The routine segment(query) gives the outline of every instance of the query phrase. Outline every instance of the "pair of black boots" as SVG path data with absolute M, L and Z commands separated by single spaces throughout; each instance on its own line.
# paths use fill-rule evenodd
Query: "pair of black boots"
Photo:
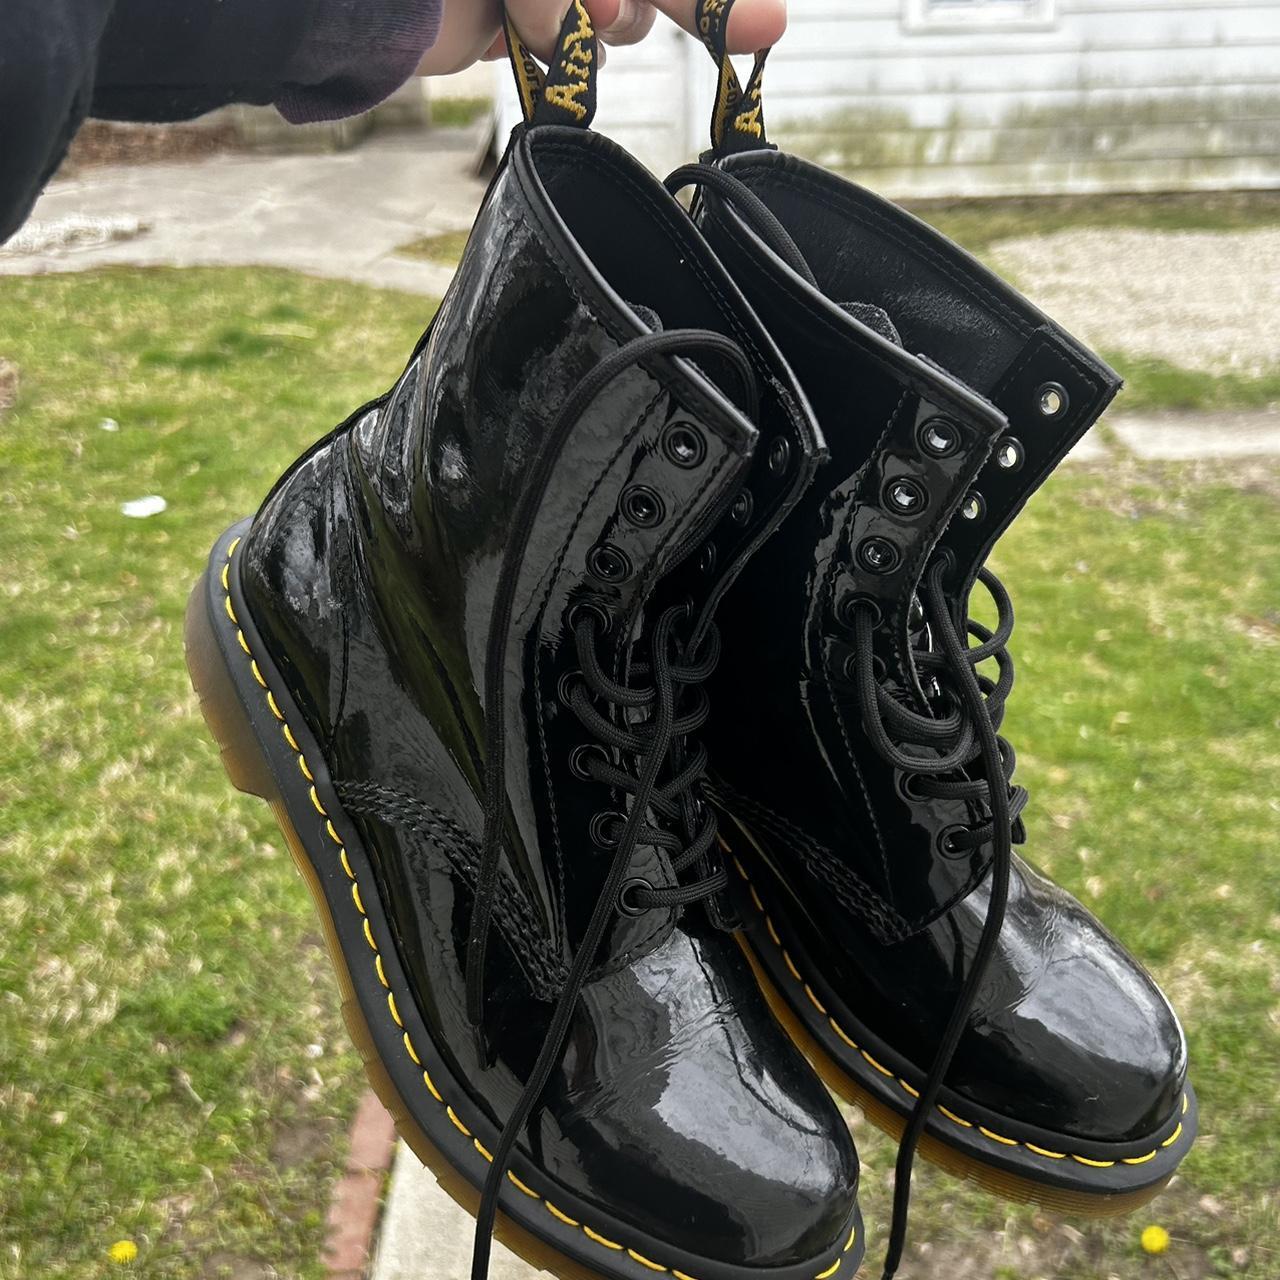
M 899 1261 L 913 1150 L 1010 1195 L 1083 1212 L 1114 1212 L 1148 1200 L 1187 1154 L 1196 1119 L 1181 1028 L 1152 980 L 1082 906 L 1011 853 L 1024 834 L 1012 748 L 997 734 L 1012 681 L 1009 596 L 982 564 L 999 533 L 1119 388 L 1112 371 L 956 246 L 891 204 L 765 144 L 758 65 L 744 92 L 723 52 L 729 4 L 702 0 L 702 30 L 722 69 L 711 160 L 672 176 L 699 189 L 692 217 L 627 154 L 589 129 L 597 50 L 585 9 L 575 3 L 547 76 L 508 32 L 526 113 L 494 180 L 449 293 L 397 385 L 320 441 L 283 476 L 258 513 L 221 537 L 188 612 L 188 663 L 234 783 L 271 801 L 324 917 L 352 1035 L 410 1147 L 478 1214 L 476 1271 L 485 1270 L 490 1229 L 556 1274 L 687 1280 L 823 1280 L 854 1275 L 863 1252 L 856 1152 L 818 1076 L 903 1140 L 888 1271 Z M 996 599 L 994 631 L 968 617 L 977 578 Z

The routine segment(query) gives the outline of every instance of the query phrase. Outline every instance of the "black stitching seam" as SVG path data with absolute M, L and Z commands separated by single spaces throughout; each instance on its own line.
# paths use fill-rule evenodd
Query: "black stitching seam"
M 383 821 L 397 829 L 430 839 L 444 851 L 451 864 L 474 892 L 480 856 L 479 843 L 455 821 L 414 796 L 370 782 L 333 781 L 334 789 L 346 811 Z M 533 911 L 518 886 L 513 885 L 495 901 L 495 919 L 511 944 L 511 951 L 527 975 L 537 997 L 554 1001 L 567 975 L 567 966 L 546 942 Z

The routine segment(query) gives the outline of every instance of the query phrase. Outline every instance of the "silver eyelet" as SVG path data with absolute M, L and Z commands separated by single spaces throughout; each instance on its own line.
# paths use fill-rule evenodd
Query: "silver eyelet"
M 632 567 L 630 561 L 625 553 L 611 544 L 606 543 L 592 548 L 588 556 L 588 567 L 593 576 L 604 582 L 611 584 L 618 584 L 625 581 L 631 575 Z
M 997 444 L 995 452 L 995 457 L 998 467 L 1007 471 L 1017 470 L 1022 464 L 1024 457 L 1023 446 L 1015 437 L 1006 437 Z
M 572 707 L 572 693 L 581 680 L 581 673 L 576 670 L 563 672 L 557 683 L 557 697 L 562 704 L 567 707 Z
M 612 619 L 610 614 L 604 606 L 593 601 L 584 601 L 576 602 L 570 609 L 566 618 L 570 631 L 575 631 L 588 615 L 596 621 L 598 630 L 600 635 L 607 635 L 612 625 Z
M 900 557 L 897 548 L 886 539 L 874 536 L 863 539 L 857 550 L 857 558 L 860 565 L 869 572 L 876 574 L 887 574 L 897 567 Z
M 1062 384 L 1055 382 L 1046 382 L 1040 386 L 1036 394 L 1036 401 L 1038 409 L 1042 416 L 1052 419 L 1057 417 L 1065 412 L 1069 404 L 1069 396 Z
M 926 491 L 918 481 L 907 477 L 901 477 L 890 481 L 886 484 L 881 503 L 887 510 L 899 515 L 912 516 L 922 513 L 927 506 L 928 500 Z
M 768 467 L 776 474 L 782 474 L 786 469 L 790 460 L 791 446 L 789 441 L 784 437 L 777 437 L 769 448 L 768 461 Z
M 698 571 L 704 574 L 709 574 L 714 570 L 717 559 L 717 552 L 714 544 L 708 541 L 703 547 L 698 555 L 697 564 Z
M 955 824 L 944 828 L 938 833 L 936 842 L 938 851 L 943 857 L 954 860 L 967 857 L 973 850 L 966 848 L 957 848 L 954 844 L 954 838 L 966 829 L 963 825 Z
M 734 499 L 730 507 L 730 517 L 736 524 L 745 525 L 750 519 L 753 511 L 754 503 L 753 497 L 750 491 L 743 489 Z
M 925 421 L 918 430 L 917 439 L 922 452 L 933 458 L 945 458 L 956 452 L 960 445 L 961 439 L 958 427 L 947 419 L 935 416 Z
M 975 521 L 981 519 L 985 512 L 985 502 L 980 493 L 976 491 L 970 491 L 960 509 L 960 516 L 967 521 Z
M 593 757 L 603 760 L 607 763 L 608 758 L 602 745 L 589 743 L 576 746 L 571 752 L 569 758 L 569 770 L 576 778 L 586 781 L 594 781 L 593 776 L 587 768 L 588 761 Z
M 637 917 L 646 913 L 650 909 L 630 900 L 636 890 L 653 891 L 653 885 L 647 880 L 641 877 L 631 877 L 623 882 L 618 891 L 618 909 L 624 915 L 631 917 Z
M 706 452 L 706 445 L 702 434 L 688 423 L 678 420 L 669 424 L 663 433 L 662 446 L 665 454 L 670 461 L 681 468 L 690 469 L 697 467 L 704 459 Z
M 650 528 L 660 524 L 665 514 L 665 508 L 661 498 L 657 492 L 647 486 L 635 485 L 624 491 L 620 504 L 621 511 L 628 521 L 640 528 Z
M 900 797 L 911 803 L 919 803 L 926 802 L 927 798 L 917 789 L 918 775 L 898 770 L 895 774 L 895 787 Z
M 605 811 L 594 815 L 590 821 L 588 830 L 590 838 L 595 845 L 602 849 L 611 849 L 616 847 L 621 837 L 622 828 L 626 822 L 625 815 L 612 811 Z

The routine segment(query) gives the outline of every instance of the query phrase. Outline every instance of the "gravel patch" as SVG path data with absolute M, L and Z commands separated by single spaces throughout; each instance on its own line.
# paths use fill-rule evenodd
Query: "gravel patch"
M 1134 356 L 1154 357 L 1182 367 L 1213 374 L 1234 373 L 1256 377 L 1280 366 L 1280 228 L 1229 232 L 1164 232 L 1134 229 L 1088 228 L 998 242 L 992 249 L 999 269 L 1011 275 L 1025 292 L 1059 322 L 1091 346 Z

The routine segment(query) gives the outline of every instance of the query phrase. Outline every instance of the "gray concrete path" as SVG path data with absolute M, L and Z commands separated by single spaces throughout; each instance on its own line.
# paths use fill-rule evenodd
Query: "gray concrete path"
M 265 265 L 440 297 L 453 273 L 448 267 L 394 253 L 398 247 L 422 237 L 469 228 L 485 186 L 470 173 L 480 137 L 475 129 L 377 134 L 354 150 L 335 154 L 225 154 L 190 163 L 95 168 L 50 184 L 16 242 L 0 248 L 0 275 L 84 270 L 109 265 Z

